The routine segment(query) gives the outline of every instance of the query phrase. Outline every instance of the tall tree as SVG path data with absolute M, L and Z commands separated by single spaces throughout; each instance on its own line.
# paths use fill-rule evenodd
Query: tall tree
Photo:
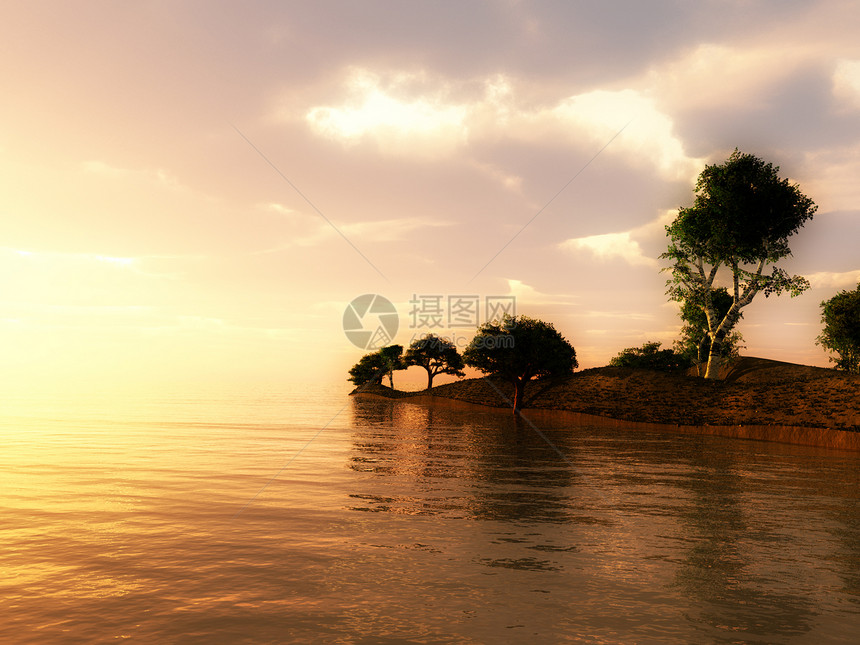
M 828 300 L 821 302 L 823 330 L 817 339 L 817 344 L 832 352 L 836 353 L 837 358 L 831 357 L 830 361 L 836 363 L 836 368 L 860 374 L 860 282 L 854 291 L 843 290 Z
M 817 207 L 796 185 L 778 177 L 778 168 L 750 154 L 741 153 L 736 149 L 722 165 L 707 165 L 698 178 L 694 206 L 679 209 L 678 217 L 666 228 L 670 241 L 667 251 L 660 257 L 673 261 L 667 292 L 673 300 L 692 303 L 705 313 L 710 344 L 705 378 L 718 379 L 723 342 L 740 318 L 742 308 L 750 304 L 760 291 L 767 296 L 787 291 L 793 296 L 800 294 L 810 286 L 803 276 L 790 276 L 775 263 L 791 254 L 788 241 L 814 214 Z M 725 315 L 720 316 L 713 297 L 715 282 L 722 267 L 730 272 L 732 303 Z M 765 273 L 766 266 L 771 269 L 770 275 Z
M 513 411 L 516 415 L 523 405 L 524 386 L 533 378 L 569 375 L 578 366 L 575 349 L 550 323 L 524 316 L 515 317 L 507 315 L 499 322 L 489 322 L 482 325 L 462 355 L 465 364 L 476 368 L 485 373 L 510 382 L 515 388 Z
M 695 364 L 699 372 L 699 376 L 703 376 L 707 363 L 710 347 L 710 341 L 707 317 L 702 307 L 693 301 L 683 301 L 679 314 L 684 324 L 681 329 L 681 338 L 674 343 L 675 351 L 688 359 Z M 724 336 L 720 349 L 721 358 L 737 357 L 743 338 L 739 332 L 732 330 Z M 712 299 L 718 318 L 722 319 L 728 312 L 734 300 L 725 287 L 713 289 Z M 741 312 L 739 318 L 744 317 Z
M 463 368 L 465 364 L 456 347 L 451 341 L 434 334 L 428 334 L 423 337 L 413 341 L 407 349 L 404 358 L 404 365 L 409 366 L 416 365 L 426 369 L 428 376 L 427 390 L 432 388 L 433 378 L 438 374 L 447 374 L 457 376 L 464 376 Z

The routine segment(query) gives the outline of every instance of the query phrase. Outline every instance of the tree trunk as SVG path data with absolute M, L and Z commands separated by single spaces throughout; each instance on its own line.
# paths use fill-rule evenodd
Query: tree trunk
M 707 360 L 706 351 L 709 346 L 709 338 L 706 333 L 698 344 L 697 361 L 697 372 L 699 377 L 704 376 Z
M 740 317 L 740 309 L 736 301 L 729 310 L 720 325 L 712 336 L 707 369 L 705 376 L 706 379 L 720 379 L 719 375 L 721 363 L 721 354 L 723 341 L 729 332 L 733 329 Z
M 521 408 L 523 403 L 524 393 L 524 389 L 525 381 L 522 379 L 517 379 L 515 383 L 515 390 L 513 408 L 513 414 L 515 415 L 519 412 Z
M 432 388 L 433 375 L 432 371 L 428 369 L 427 371 L 428 373 L 428 379 L 427 388 L 428 390 Z
M 389 380 L 390 384 L 390 388 L 393 390 L 394 389 L 393 380 L 393 370 L 392 370 L 388 372 Z
M 705 377 L 707 379 L 715 380 L 719 379 L 721 363 L 721 350 L 722 338 L 714 338 L 711 343 L 706 372 Z

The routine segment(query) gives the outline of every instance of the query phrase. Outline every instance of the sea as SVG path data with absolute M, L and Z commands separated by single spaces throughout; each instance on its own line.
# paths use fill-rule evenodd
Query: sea
M 515 418 L 510 413 L 347 396 L 342 388 L 210 396 L 133 397 L 122 407 L 103 401 L 57 400 L 48 405 L 6 405 L 0 418 L 0 643 L 12 643 L 743 643 L 856 643 L 860 637 L 860 453 L 628 428 L 611 429 Z

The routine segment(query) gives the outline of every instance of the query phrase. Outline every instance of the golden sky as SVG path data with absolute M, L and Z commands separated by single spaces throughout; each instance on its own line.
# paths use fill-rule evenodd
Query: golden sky
M 380 293 L 394 302 L 402 320 L 396 341 L 408 345 L 412 295 L 516 296 L 517 312 L 550 320 L 575 345 L 582 368 L 603 365 L 619 350 L 654 339 L 670 345 L 680 328 L 675 305 L 667 302 L 658 256 L 666 247 L 664 227 L 678 207 L 690 204 L 694 179 L 705 163 L 721 162 L 736 147 L 779 165 L 820 206 L 817 216 L 795 239 L 788 270 L 808 276 L 814 288 L 797 299 L 757 297 L 741 324 L 749 355 L 827 366 L 814 340 L 820 330 L 819 302 L 860 281 L 860 40 L 860 6 L 855 2 L 630 2 L 600 3 L 500 2 L 441 3 L 385 2 L 80 2 L 7 2 L 1 23 L 3 99 L 0 103 L 0 330 L 3 342 L 0 382 L 6 393 L 276 388 L 300 382 L 341 383 L 363 351 L 348 342 L 341 327 L 344 308 L 358 294 Z

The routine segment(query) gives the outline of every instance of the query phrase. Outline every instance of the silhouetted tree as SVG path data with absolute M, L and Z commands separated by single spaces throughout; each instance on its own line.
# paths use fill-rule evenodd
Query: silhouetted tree
M 348 380 L 359 386 L 369 383 L 381 384 L 383 377 L 387 375 L 393 390 L 393 371 L 406 368 L 402 358 L 403 349 L 402 345 L 391 345 L 380 349 L 375 352 L 363 356 L 349 371 L 350 376 Z
M 463 368 L 465 364 L 456 347 L 451 341 L 433 334 L 428 334 L 412 342 L 404 354 L 404 362 L 406 366 L 416 365 L 426 369 L 428 376 L 427 390 L 431 388 L 434 376 L 438 374 L 447 374 L 457 376 L 464 376 Z
M 489 322 L 482 325 L 462 355 L 465 364 L 476 368 L 485 373 L 510 382 L 515 390 L 513 409 L 514 415 L 522 408 L 525 384 L 533 378 L 569 375 L 578 366 L 575 349 L 551 324 L 525 316 L 515 317 L 507 315 L 499 322 Z
M 377 350 L 381 356 L 385 366 L 385 372 L 389 379 L 391 389 L 394 389 L 393 378 L 393 371 L 407 368 L 402 357 L 403 353 L 403 349 L 402 345 L 391 345 Z
M 836 368 L 860 374 L 860 283 L 854 291 L 843 290 L 828 300 L 821 302 L 823 330 L 816 340 L 817 344 L 832 352 L 837 353 L 837 358 L 830 357 L 831 362 L 836 363 Z
M 724 164 L 706 166 L 698 178 L 694 206 L 680 209 L 673 223 L 666 228 L 670 241 L 667 251 L 660 257 L 673 261 L 667 293 L 675 300 L 693 303 L 705 312 L 710 342 L 708 364 L 705 378 L 718 379 L 722 344 L 740 318 L 741 309 L 751 303 L 756 294 L 763 291 L 766 296 L 787 291 L 794 297 L 810 287 L 808 281 L 801 276 L 789 276 L 783 269 L 773 266 L 770 276 L 764 273 L 764 268 L 791 254 L 787 240 L 812 218 L 817 206 L 796 185 L 778 177 L 778 168 L 752 155 L 741 153 L 736 149 Z M 713 297 L 715 281 L 722 266 L 731 272 L 732 303 L 725 315 L 719 316 Z
M 377 351 L 363 356 L 349 371 L 350 377 L 347 379 L 358 387 L 368 383 L 381 384 L 383 376 L 385 375 L 385 363 L 382 357 Z

